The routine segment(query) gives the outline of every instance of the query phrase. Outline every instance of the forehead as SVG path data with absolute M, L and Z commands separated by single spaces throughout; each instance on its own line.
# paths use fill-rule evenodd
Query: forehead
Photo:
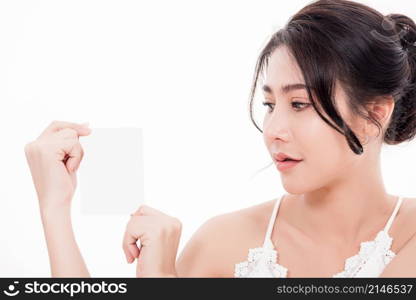
M 290 53 L 286 46 L 280 46 L 274 50 L 270 56 L 268 62 L 265 72 L 264 84 L 272 88 L 273 91 L 277 92 L 280 87 L 282 86 L 299 83 L 304 84 L 303 76 L 299 67 L 296 61 Z
M 295 84 L 305 84 L 305 82 L 300 68 L 295 59 L 286 46 L 282 45 L 275 49 L 270 56 L 265 72 L 264 82 L 263 86 L 267 85 L 271 90 L 272 94 L 277 95 L 283 95 L 282 87 Z M 351 112 L 347 107 L 348 97 L 338 80 L 335 80 L 335 84 L 333 93 L 334 101 L 334 106 L 342 114 L 347 121 L 352 117 Z M 296 91 L 302 91 L 306 94 L 306 90 L 298 89 Z M 314 89 L 311 88 L 312 95 L 314 95 Z M 320 104 L 318 100 L 317 106 L 320 108 Z M 325 116 L 327 114 L 320 109 Z

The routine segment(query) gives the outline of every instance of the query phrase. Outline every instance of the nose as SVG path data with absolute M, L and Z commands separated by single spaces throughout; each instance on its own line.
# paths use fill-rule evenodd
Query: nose
M 287 112 L 286 113 L 275 110 L 273 112 L 264 118 L 263 125 L 263 134 L 264 138 L 271 141 L 272 140 L 279 139 L 283 141 L 288 141 L 290 137 L 290 124 Z

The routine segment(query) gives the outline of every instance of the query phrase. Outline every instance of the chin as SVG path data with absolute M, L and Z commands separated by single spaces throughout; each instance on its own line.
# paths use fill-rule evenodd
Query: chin
M 312 184 L 312 180 L 304 179 L 307 177 L 303 177 L 303 179 L 295 179 L 290 177 L 286 177 L 282 176 L 281 178 L 283 187 L 287 193 L 295 195 L 298 195 L 307 193 L 317 189 L 319 186 L 316 182 Z
M 297 195 L 302 194 L 308 191 L 310 189 L 306 189 L 302 184 L 303 183 L 290 183 L 283 181 L 282 183 L 284 188 L 286 192 L 293 195 Z

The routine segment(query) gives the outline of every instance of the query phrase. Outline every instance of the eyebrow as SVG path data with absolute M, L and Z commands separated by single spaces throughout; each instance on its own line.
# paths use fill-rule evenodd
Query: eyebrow
M 304 84 L 298 83 L 294 84 L 290 84 L 282 86 L 281 89 L 282 93 L 285 94 L 291 91 L 296 90 L 302 89 L 306 89 L 308 87 Z M 262 88 L 263 91 L 270 94 L 273 94 L 272 90 L 269 86 L 265 84 Z

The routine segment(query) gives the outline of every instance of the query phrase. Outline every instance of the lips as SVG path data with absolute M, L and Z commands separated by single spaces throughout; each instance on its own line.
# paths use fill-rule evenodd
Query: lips
M 279 153 L 275 153 L 272 155 L 274 159 L 278 162 L 288 161 L 292 161 L 297 162 L 302 161 L 302 159 L 291 156 L 290 156 L 287 154 L 280 152 Z
M 288 170 L 292 169 L 293 168 L 299 164 L 300 164 L 301 160 L 297 161 L 298 160 L 287 160 L 285 161 L 278 161 L 276 164 L 277 169 L 282 172 Z
M 300 164 L 298 163 L 304 160 L 293 156 L 288 156 L 290 155 L 280 152 L 278 153 L 273 153 L 273 159 L 275 160 L 276 164 L 278 170 L 282 172 L 286 172 L 286 170 L 289 170 Z

